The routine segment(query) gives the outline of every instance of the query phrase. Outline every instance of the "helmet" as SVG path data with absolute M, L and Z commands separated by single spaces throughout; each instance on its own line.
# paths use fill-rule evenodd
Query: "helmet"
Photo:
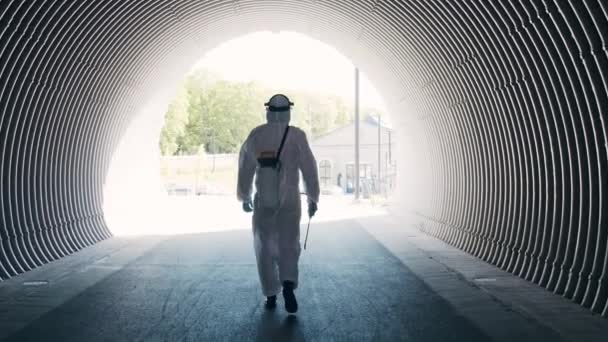
M 270 123 L 289 123 L 290 119 L 290 115 L 291 107 L 295 104 L 290 101 L 288 97 L 282 94 L 276 94 L 269 99 L 269 101 L 264 104 L 266 106 L 267 114 L 267 121 Z

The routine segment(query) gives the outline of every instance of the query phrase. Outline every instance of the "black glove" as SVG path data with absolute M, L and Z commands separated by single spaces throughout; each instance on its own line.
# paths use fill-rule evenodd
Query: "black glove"
M 243 210 L 247 213 L 249 213 L 253 211 L 253 205 L 251 201 L 244 201 L 242 204 L 242 206 Z
M 317 205 L 315 202 L 309 201 L 308 204 L 308 213 L 309 217 L 313 217 L 317 211 L 318 209 Z

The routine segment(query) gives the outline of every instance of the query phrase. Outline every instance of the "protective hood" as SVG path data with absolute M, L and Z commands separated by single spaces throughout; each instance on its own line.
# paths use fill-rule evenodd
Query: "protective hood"
M 290 120 L 291 116 L 291 107 L 294 104 L 285 95 L 277 94 L 273 96 L 269 100 L 266 104 L 265 102 L 266 110 L 267 123 L 279 123 L 288 124 Z

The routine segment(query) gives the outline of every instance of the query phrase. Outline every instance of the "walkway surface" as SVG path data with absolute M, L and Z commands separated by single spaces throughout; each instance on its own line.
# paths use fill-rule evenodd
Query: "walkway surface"
M 419 232 L 404 220 L 388 216 L 373 217 L 313 224 L 308 250 L 303 252 L 301 263 L 301 286 L 297 293 L 301 309 L 296 316 L 288 316 L 281 305 L 273 312 L 265 311 L 258 285 L 250 230 L 241 230 L 172 236 L 114 238 L 48 265 L 0 283 L 0 337 L 12 341 L 307 341 L 565 341 L 603 341 L 608 332 L 608 321 L 594 315 L 567 300 L 497 269 Z

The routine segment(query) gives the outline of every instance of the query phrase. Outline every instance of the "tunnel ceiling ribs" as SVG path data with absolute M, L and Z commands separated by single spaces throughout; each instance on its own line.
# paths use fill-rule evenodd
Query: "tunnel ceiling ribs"
M 311 33 L 348 37 L 357 43 L 346 51 L 360 50 L 382 62 L 375 67 L 390 75 L 396 97 L 388 99 L 401 138 L 400 179 L 404 206 L 418 217 L 423 230 L 489 262 L 608 316 L 608 234 L 606 196 L 607 161 L 606 116 L 608 105 L 607 5 L 604 0 L 456 1 L 390 0 L 368 1 L 269 1 L 165 1 L 86 1 L 0 0 L 0 139 L 1 165 L 0 278 L 7 278 L 59 258 L 111 236 L 102 213 L 103 187 L 110 158 L 131 116 L 149 93 L 149 80 L 159 80 L 164 67 L 182 51 L 201 54 L 204 39 L 233 38 L 213 25 L 225 21 L 254 28 L 256 20 L 290 28 L 296 23 Z

